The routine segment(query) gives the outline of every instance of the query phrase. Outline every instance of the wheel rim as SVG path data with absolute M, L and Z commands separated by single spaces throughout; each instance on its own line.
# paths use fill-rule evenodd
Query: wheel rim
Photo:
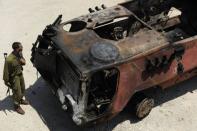
M 154 100 L 153 99 L 149 99 L 147 98 L 145 99 L 137 105 L 137 110 L 136 114 L 138 118 L 143 118 L 147 116 L 151 111 L 154 106 Z

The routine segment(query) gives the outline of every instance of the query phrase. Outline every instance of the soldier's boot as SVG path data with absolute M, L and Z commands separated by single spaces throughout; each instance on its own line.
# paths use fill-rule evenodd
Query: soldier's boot
M 29 101 L 22 99 L 21 100 L 20 104 L 27 105 L 29 105 Z
M 18 105 L 14 105 L 14 108 L 16 112 L 22 115 L 26 114 L 25 113 L 25 111 Z

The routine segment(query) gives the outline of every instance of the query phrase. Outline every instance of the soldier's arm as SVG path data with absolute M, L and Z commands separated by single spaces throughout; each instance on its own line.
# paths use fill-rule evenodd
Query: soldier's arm
M 19 52 L 19 60 L 21 64 L 21 65 L 25 65 L 26 63 L 26 61 L 23 56 L 22 52 L 23 51 Z
M 24 58 L 20 58 L 19 60 L 21 64 L 21 65 L 25 65 L 26 64 L 26 60 Z

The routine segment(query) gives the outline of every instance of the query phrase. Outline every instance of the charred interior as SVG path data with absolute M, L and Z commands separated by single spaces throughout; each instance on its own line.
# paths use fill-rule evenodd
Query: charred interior
M 161 0 L 139 0 L 137 1 L 135 0 L 131 2 L 123 4 L 121 4 L 134 13 L 134 14 L 128 17 L 122 17 L 114 19 L 114 20 L 104 24 L 104 25 L 97 25 L 94 31 L 101 37 L 105 39 L 113 40 L 117 41 L 123 39 L 127 37 L 131 37 L 140 30 L 147 28 L 157 30 L 157 31 L 165 34 L 169 39 L 169 41 L 173 42 L 193 36 L 197 34 L 197 30 L 196 19 L 197 15 L 194 13 L 196 9 L 193 5 L 187 3 L 191 3 L 187 1 L 165 0 L 159 1 Z M 195 2 L 191 0 L 190 1 L 192 2 L 196 3 Z M 118 10 L 118 8 L 115 9 Z
M 110 47 L 116 45 L 116 43 L 129 37 L 131 38 L 140 31 L 145 30 L 153 30 L 161 34 L 171 43 L 191 37 L 197 34 L 197 25 L 196 0 L 132 0 L 132 1 L 121 4 L 111 9 L 111 10 L 103 6 L 103 10 L 97 9 L 97 11 L 90 9 L 90 13 L 86 21 L 86 16 L 83 16 L 78 19 L 61 24 L 61 16 L 51 25 L 47 26 L 42 35 L 39 36 L 32 49 L 32 56 L 31 60 L 44 79 L 53 85 L 53 89 L 58 96 L 65 110 L 69 107 L 71 107 L 73 120 L 74 120 L 76 124 L 81 125 L 97 118 L 108 111 L 109 106 L 112 102 L 113 98 L 116 93 L 119 80 L 119 72 L 116 61 L 117 58 L 121 59 L 118 53 L 114 55 L 113 51 L 120 51 L 116 48 Z M 89 53 L 89 47 L 95 43 L 100 44 L 100 48 L 108 48 L 103 52 L 97 53 L 105 59 L 110 61 L 100 61 L 94 59 Z M 114 12 L 127 12 L 127 15 L 123 15 L 113 18 L 110 17 Z M 106 68 L 105 64 L 110 62 L 112 62 L 111 67 Z M 92 33 L 83 34 L 84 32 L 79 31 L 86 30 Z M 103 44 L 110 46 L 103 46 L 98 41 L 102 42 L 109 41 Z M 96 69 L 96 65 L 98 67 L 103 66 L 103 68 Z M 76 33 L 76 38 L 73 38 L 75 31 Z M 113 62 L 117 65 L 112 67 Z M 101 10 L 102 15 L 99 16 Z M 72 43 L 73 41 L 79 43 Z M 107 44 L 111 42 L 114 44 Z M 87 67 L 88 71 L 85 70 Z
M 90 83 L 88 89 L 88 94 L 89 94 L 88 98 L 87 111 L 88 115 L 91 115 L 96 116 L 104 113 L 107 109 L 112 100 L 116 90 L 118 82 L 118 78 L 119 74 L 118 70 L 114 68 L 114 69 L 100 71 L 96 73 L 95 72 L 91 78 Z

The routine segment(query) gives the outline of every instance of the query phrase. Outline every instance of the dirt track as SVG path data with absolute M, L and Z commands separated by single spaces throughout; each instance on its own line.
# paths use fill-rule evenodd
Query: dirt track
M 68 114 L 62 111 L 58 102 L 42 79 L 40 77 L 37 81 L 36 72 L 29 60 L 30 58 L 30 49 L 37 36 L 44 28 L 47 24 L 51 24 L 59 14 L 63 14 L 63 19 L 67 20 L 71 18 L 79 16 L 83 14 L 88 13 L 87 9 L 104 3 L 108 6 L 114 5 L 123 0 L 74 0 L 70 1 L 66 0 L 31 0 L 33 1 L 25 0 L 0 0 L 0 46 L 1 44 L 0 53 L 0 74 L 2 78 L 3 61 L 4 63 L 3 52 L 11 52 L 11 44 L 15 41 L 21 41 L 24 46 L 24 55 L 28 62 L 24 70 L 27 90 L 27 99 L 31 102 L 31 106 L 23 106 L 26 112 L 24 116 L 19 115 L 13 111 L 12 102 L 9 96 L 5 96 L 6 88 L 1 79 L 0 84 L 0 131 L 49 131 L 47 130 L 56 131 L 79 131 L 83 130 L 94 131 L 153 131 L 197 131 L 197 78 L 187 81 L 172 88 L 164 92 L 159 90 L 153 91 L 149 93 L 154 96 L 156 100 L 156 106 L 148 117 L 141 121 L 140 122 L 134 119 L 128 110 L 123 112 L 112 120 L 96 127 L 84 129 L 80 129 L 73 124 Z

